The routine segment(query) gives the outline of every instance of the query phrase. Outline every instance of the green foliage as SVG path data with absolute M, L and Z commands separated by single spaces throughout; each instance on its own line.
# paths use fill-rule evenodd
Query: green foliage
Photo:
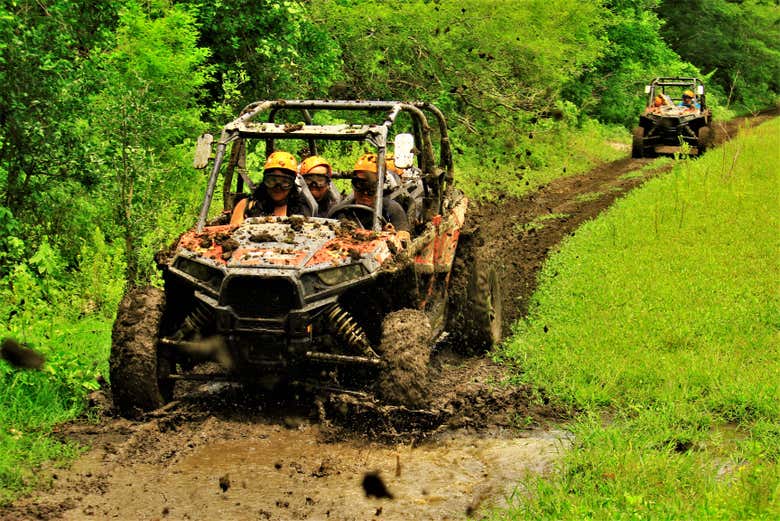
M 0 97 L 0 203 L 11 212 L 15 219 L 25 225 L 24 241 L 34 249 L 40 237 L 47 235 L 61 247 L 75 230 L 68 225 L 73 216 L 59 205 L 93 184 L 94 177 L 82 168 L 89 152 L 80 142 L 78 133 L 70 123 L 73 116 L 83 109 L 83 97 L 87 84 L 79 71 L 88 50 L 111 34 L 114 21 L 114 2 L 102 2 L 98 5 L 77 0 L 56 0 L 45 4 L 29 0 L 4 2 L 0 10 L 0 80 L 3 86 Z M 49 189 L 57 187 L 57 197 L 49 197 Z M 69 258 L 75 257 L 76 251 L 69 251 Z
M 657 76 L 697 76 L 697 69 L 681 60 L 679 56 L 667 46 L 659 33 L 662 23 L 655 11 L 660 0 L 617 0 L 605 2 L 609 10 L 604 13 L 607 22 L 604 37 L 609 43 L 605 52 L 595 64 L 580 75 L 573 75 L 564 92 L 565 96 L 579 106 L 582 110 L 604 122 L 617 123 L 630 128 L 634 126 L 646 100 L 642 94 L 644 85 Z
M 511 120 L 516 111 L 544 112 L 554 109 L 562 84 L 601 55 L 604 43 L 598 37 L 603 25 L 603 11 L 597 2 L 579 2 L 526 0 L 509 4 L 503 1 L 427 2 L 420 0 L 391 4 L 376 1 L 350 2 L 312 1 L 313 16 L 326 25 L 341 46 L 346 78 L 345 83 L 333 86 L 332 96 L 362 99 L 425 99 L 436 103 L 453 116 L 453 122 L 468 128 L 475 122 Z
M 0 337 L 10 336 L 30 343 L 48 358 L 43 371 L 20 371 L 11 369 L 5 362 L 0 361 L 0 505 L 12 499 L 19 493 L 41 483 L 40 465 L 52 461 L 64 463 L 81 452 L 76 444 L 59 442 L 50 435 L 54 425 L 73 418 L 84 410 L 84 397 L 87 392 L 98 388 L 96 376 L 107 372 L 107 347 L 110 343 L 110 322 L 88 318 L 76 321 L 68 311 L 69 302 L 61 301 L 47 309 L 24 310 L 0 330 Z
M 774 105 L 780 91 L 780 13 L 776 2 L 761 0 L 746 0 L 737 2 L 725 0 L 691 0 L 684 2 L 662 0 L 659 15 L 665 20 L 660 33 L 663 37 L 678 54 L 709 74 L 725 94 L 723 105 L 739 104 L 752 110 Z
M 186 137 L 196 135 L 202 126 L 199 120 L 202 109 L 196 106 L 196 93 L 209 77 L 209 71 L 203 66 L 208 50 L 196 47 L 197 33 L 194 26 L 194 16 L 182 8 L 165 6 L 148 13 L 132 2 L 122 11 L 115 45 L 105 52 L 92 54 L 93 64 L 101 79 L 101 91 L 90 98 L 90 128 L 101 147 L 99 168 L 105 176 L 112 176 L 116 199 L 117 221 L 122 223 L 127 255 L 127 279 L 132 284 L 148 281 L 152 274 L 143 267 L 151 256 L 140 257 L 150 252 L 138 247 L 156 225 L 155 217 L 172 202 L 161 198 L 161 194 L 172 194 L 172 190 L 160 191 L 164 187 L 187 183 L 191 175 L 191 166 L 173 161 L 181 158 L 178 147 Z
M 504 352 L 524 369 L 522 380 L 543 386 L 557 398 L 584 410 L 586 414 L 572 427 L 577 441 L 562 470 L 550 481 L 529 481 L 529 499 L 518 506 L 515 514 L 539 519 L 626 518 L 697 519 L 771 518 L 777 516 L 778 450 L 780 443 L 780 387 L 777 376 L 780 366 L 777 331 L 780 324 L 780 302 L 775 287 L 780 274 L 775 260 L 780 247 L 776 191 L 779 171 L 761 165 L 778 163 L 780 151 L 767 149 L 764 144 L 780 130 L 780 122 L 774 121 L 694 162 L 683 162 L 665 177 L 653 179 L 621 200 L 600 219 L 585 224 L 545 266 L 531 313 Z M 604 414 L 612 419 L 607 426 L 600 419 Z
M 209 63 L 214 67 L 218 83 L 211 85 L 211 100 L 228 101 L 231 105 L 230 118 L 234 117 L 238 110 L 248 103 L 261 99 L 324 97 L 328 86 L 336 79 L 340 69 L 337 46 L 326 31 L 310 19 L 302 2 L 291 0 L 224 0 L 220 2 L 190 0 L 182 3 L 195 7 L 200 34 L 199 44 L 212 50 L 212 58 Z

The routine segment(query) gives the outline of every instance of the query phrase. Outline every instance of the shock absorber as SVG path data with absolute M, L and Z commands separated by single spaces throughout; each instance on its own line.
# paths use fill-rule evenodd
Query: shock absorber
M 205 335 L 213 325 L 213 318 L 209 316 L 208 310 L 204 309 L 206 304 L 201 303 L 197 303 L 189 315 L 185 317 L 179 330 L 172 337 L 173 340 L 182 340 L 191 338 L 195 334 Z
M 353 348 L 359 351 L 364 355 L 369 357 L 378 358 L 378 356 L 369 343 L 365 333 L 361 326 L 355 320 L 347 310 L 343 309 L 337 302 L 326 311 L 326 315 L 336 336 Z

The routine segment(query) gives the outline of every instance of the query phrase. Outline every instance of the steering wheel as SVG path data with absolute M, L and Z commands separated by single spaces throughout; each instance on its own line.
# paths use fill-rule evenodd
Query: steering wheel
M 373 230 L 373 218 L 377 215 L 374 208 L 360 204 L 341 204 L 332 208 L 327 214 L 327 218 L 333 218 L 337 219 L 342 217 L 356 221 L 358 225 L 362 228 L 369 230 Z M 371 216 L 371 223 L 367 227 L 362 221 L 355 210 L 362 212 L 368 212 Z M 387 224 L 387 220 L 383 216 L 379 215 L 379 221 L 383 228 Z

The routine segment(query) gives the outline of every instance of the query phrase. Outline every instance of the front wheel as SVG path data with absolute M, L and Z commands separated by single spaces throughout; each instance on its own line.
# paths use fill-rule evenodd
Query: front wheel
M 711 144 L 712 140 L 712 131 L 710 127 L 704 126 L 699 129 L 698 136 L 698 141 L 697 145 L 698 155 L 704 154 Z
M 172 360 L 160 352 L 158 344 L 159 332 L 165 306 L 165 295 L 160 289 L 151 287 L 130 289 L 120 303 L 112 333 L 112 344 L 109 365 L 111 388 L 114 404 L 121 415 L 132 418 L 140 413 L 159 408 L 173 398 L 173 381 L 168 378 L 173 369 Z
M 432 339 L 432 328 L 428 319 L 424 312 L 414 309 L 404 309 L 387 314 L 382 324 L 382 336 L 380 346 L 381 355 L 385 362 L 378 383 L 380 396 L 386 401 L 412 407 L 422 407 L 426 402 L 429 374 L 430 346 Z
M 633 132 L 632 147 L 632 158 L 642 158 L 644 155 L 644 141 L 645 129 L 640 126 L 635 128 Z

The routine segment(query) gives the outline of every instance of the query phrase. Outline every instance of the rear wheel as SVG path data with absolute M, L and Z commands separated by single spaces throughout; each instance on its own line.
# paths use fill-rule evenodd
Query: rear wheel
M 503 310 L 501 284 L 495 264 L 487 258 L 481 250 L 478 237 L 473 233 L 461 235 L 450 279 L 448 329 L 453 337 L 452 344 L 457 351 L 464 353 L 483 353 L 502 340 Z
M 698 155 L 704 154 L 711 144 L 712 140 L 712 133 L 711 128 L 707 126 L 704 126 L 699 129 L 698 136 L 698 144 L 697 142 Z
M 632 158 L 640 158 L 644 157 L 644 141 L 645 129 L 640 126 L 635 128 L 633 132 L 632 147 Z
M 159 408 L 173 398 L 173 381 L 168 378 L 174 368 L 172 359 L 160 352 L 158 344 L 159 332 L 165 306 L 165 295 L 159 288 L 132 288 L 124 297 L 120 303 L 112 333 L 112 344 L 109 366 L 112 394 L 115 406 L 122 416 L 133 417 L 141 413 Z
M 432 338 L 432 329 L 429 321 L 424 312 L 414 309 L 403 309 L 388 314 L 383 321 L 380 347 L 381 355 L 385 363 L 378 382 L 379 392 L 383 399 L 389 402 L 414 407 L 425 406 L 429 375 L 430 345 Z

